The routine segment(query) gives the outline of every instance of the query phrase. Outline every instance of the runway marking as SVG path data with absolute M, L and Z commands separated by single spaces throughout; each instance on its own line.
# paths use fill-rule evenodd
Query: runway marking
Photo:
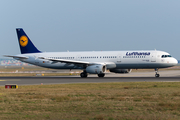
M 20 80 L 16 79 L 18 80 L 0 80 L 1 81 L 22 81 Z
M 6 80 L 0 80 L 1 81 L 8 81 Z

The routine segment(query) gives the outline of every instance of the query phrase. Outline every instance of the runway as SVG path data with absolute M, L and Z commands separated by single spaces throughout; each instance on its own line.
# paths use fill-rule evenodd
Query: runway
M 79 83 L 95 83 L 112 82 L 180 82 L 180 77 L 162 77 L 158 78 L 152 77 L 118 77 L 107 77 L 103 78 L 91 77 L 87 78 L 69 77 L 1 77 L 0 80 L 0 86 L 4 86 L 5 84 L 9 84 L 26 85 L 33 85 L 50 84 L 62 84 Z
M 3 86 L 7 84 L 27 85 L 31 85 L 52 84 L 62 84 L 81 83 L 94 83 L 113 82 L 180 82 L 180 70 L 172 70 L 168 71 L 162 71 L 160 72 L 160 76 L 159 78 L 155 78 L 154 76 L 154 72 L 135 72 L 128 74 L 105 74 L 107 75 L 103 78 L 98 78 L 97 75 L 89 75 L 88 78 L 80 78 L 80 76 L 65 76 L 49 77 L 45 76 L 33 77 L 0 77 L 0 86 Z

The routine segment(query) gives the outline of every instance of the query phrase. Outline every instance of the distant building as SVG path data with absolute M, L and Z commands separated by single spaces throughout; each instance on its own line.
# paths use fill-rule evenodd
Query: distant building
M 31 67 L 31 64 L 25 63 L 14 59 L 8 58 L 0 58 L 0 66 L 29 66 L 30 65 Z

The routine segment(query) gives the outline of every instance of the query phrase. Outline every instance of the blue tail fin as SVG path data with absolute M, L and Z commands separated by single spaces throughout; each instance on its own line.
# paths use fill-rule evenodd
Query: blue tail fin
M 21 54 L 30 53 L 39 53 L 40 52 L 34 45 L 26 34 L 23 30 L 22 28 L 17 28 L 16 30 L 18 38 L 20 48 L 21 52 Z

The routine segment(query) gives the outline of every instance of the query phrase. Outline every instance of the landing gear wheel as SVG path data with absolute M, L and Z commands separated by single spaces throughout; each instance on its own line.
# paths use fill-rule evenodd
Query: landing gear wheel
M 155 76 L 156 78 L 160 77 L 160 74 L 158 74 L 158 68 L 155 68 L 155 74 L 156 72 Z
M 159 74 L 155 74 L 155 77 L 160 77 L 160 75 Z
M 88 74 L 87 76 L 87 73 L 83 72 L 80 74 L 81 78 L 87 78 Z
M 104 74 L 98 74 L 98 77 L 104 77 L 106 75 Z

